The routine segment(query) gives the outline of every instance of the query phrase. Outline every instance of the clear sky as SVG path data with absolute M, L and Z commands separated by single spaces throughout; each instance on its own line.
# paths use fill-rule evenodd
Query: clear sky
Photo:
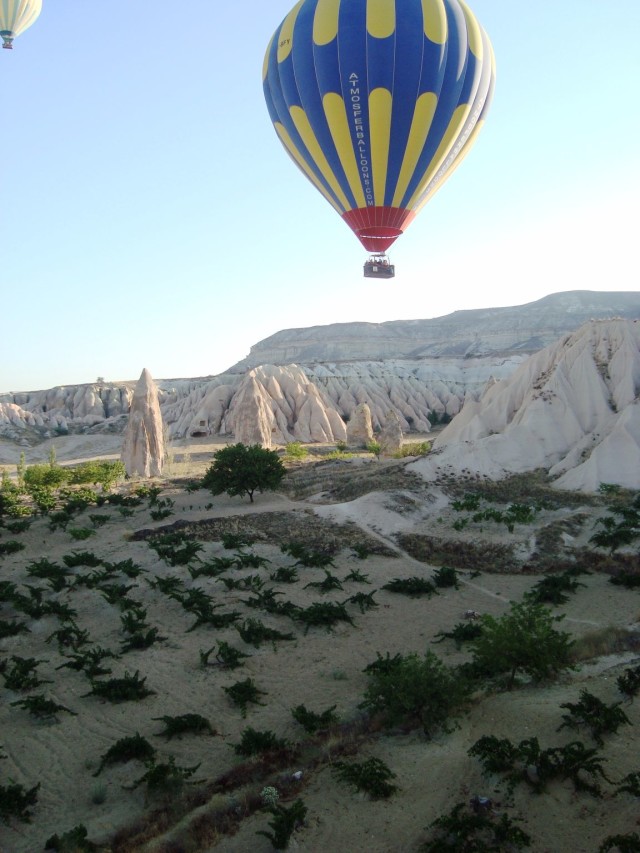
M 542 0 L 516 3 L 505 0 L 468 0 L 493 43 L 497 64 L 496 96 L 479 140 L 463 164 L 390 250 L 397 278 L 381 282 L 361 276 L 366 253 L 348 227 L 291 163 L 272 128 L 262 95 L 262 60 L 268 41 L 294 0 L 189 0 L 44 0 L 40 19 L 15 41 L 14 51 L 0 51 L 0 214 L 0 393 L 95 381 L 136 379 L 145 366 L 156 379 L 217 374 L 247 355 L 252 344 L 282 329 L 336 322 L 431 318 L 459 309 L 522 304 L 563 289 L 638 290 L 640 15 L 639 0 Z

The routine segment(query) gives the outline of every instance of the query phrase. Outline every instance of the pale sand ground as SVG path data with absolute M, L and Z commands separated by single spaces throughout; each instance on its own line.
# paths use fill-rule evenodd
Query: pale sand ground
M 0 742 L 8 759 L 0 764 L 0 785 L 11 779 L 28 787 L 42 782 L 32 824 L 0 825 L 1 853 L 35 853 L 49 836 L 84 822 L 92 839 L 101 841 L 145 811 L 144 789 L 123 790 L 145 772 L 138 762 L 107 768 L 97 779 L 91 778 L 101 755 L 119 738 L 139 732 L 155 745 L 164 760 L 174 755 L 179 766 L 201 764 L 196 778 L 211 780 L 240 762 L 231 748 L 247 725 L 295 741 L 305 736 L 289 711 L 300 703 L 317 712 L 335 704 L 341 719 L 355 718 L 367 681 L 362 669 L 380 654 L 434 649 L 448 664 L 463 660 L 450 643 L 429 646 L 434 635 L 455 625 L 468 607 L 499 616 L 537 580 L 536 576 L 487 575 L 428 600 L 395 595 L 378 589 L 392 577 L 429 576 L 432 569 L 405 555 L 355 560 L 348 550 L 341 552 L 332 571 L 342 579 L 355 566 L 369 575 L 371 587 L 353 583 L 325 597 L 303 584 L 324 578 L 320 569 L 303 569 L 298 584 L 279 586 L 296 604 L 343 599 L 357 592 L 375 590 L 379 608 L 363 614 L 352 608 L 355 625 L 339 624 L 332 633 L 312 628 L 307 635 L 289 620 L 250 609 L 240 602 L 250 593 L 229 591 L 210 578 L 192 582 L 185 567 L 169 567 L 144 543 L 126 538 L 135 529 L 162 526 L 178 518 L 197 519 L 279 510 L 307 510 L 338 521 L 349 518 L 383 540 L 410 523 L 404 515 L 392 512 L 382 492 L 335 507 L 319 506 L 312 500 L 293 502 L 280 495 L 257 495 L 255 506 L 240 498 L 178 491 L 168 486 L 165 494 L 175 500 L 175 514 L 165 522 L 152 522 L 146 504 L 127 520 L 112 509 L 97 510 L 111 518 L 91 539 L 78 544 L 64 531 L 50 532 L 45 519 L 36 520 L 29 532 L 15 537 L 2 530 L 2 539 L 19 538 L 28 548 L 0 561 L 0 579 L 25 584 L 27 563 L 43 556 L 58 563 L 71 551 L 89 550 L 113 562 L 130 557 L 154 576 L 174 575 L 215 595 L 224 606 L 296 635 L 295 641 L 253 648 L 245 645 L 233 628 L 215 632 L 205 627 L 186 633 L 194 618 L 139 578 L 130 594 L 148 607 L 148 621 L 168 639 L 145 651 L 131 652 L 114 662 L 112 677 L 139 670 L 156 694 L 139 703 L 108 704 L 93 697 L 81 698 L 89 687 L 83 674 L 57 668 L 65 659 L 45 640 L 59 625 L 54 617 L 29 622 L 31 633 L 0 642 L 1 658 L 14 654 L 42 659 L 39 674 L 54 681 L 40 690 L 77 713 L 77 718 L 61 713 L 56 724 L 41 724 L 8 703 L 21 697 L 0 686 Z M 597 661 L 543 689 L 528 688 L 487 698 L 459 720 L 460 728 L 428 742 L 418 733 L 374 738 L 358 757 L 379 756 L 396 772 L 400 792 L 388 801 L 374 802 L 335 781 L 328 767 L 309 776 L 301 795 L 309 810 L 307 826 L 296 834 L 290 849 L 331 853 L 393 853 L 418 850 L 428 823 L 474 793 L 495 794 L 491 780 L 484 780 L 466 750 L 485 733 L 518 740 L 537 734 L 543 746 L 567 743 L 577 735 L 554 731 L 561 722 L 560 702 L 575 701 L 584 686 L 608 702 L 619 700 L 614 679 L 634 655 Z M 628 795 L 597 800 L 558 782 L 542 797 L 519 788 L 510 812 L 533 837 L 532 851 L 592 853 L 609 833 L 639 831 L 637 802 Z M 563 625 L 578 636 L 599 626 L 636 624 L 640 613 L 640 596 L 609 584 L 602 575 L 582 578 L 586 586 L 556 611 L 568 616 Z M 118 611 L 93 590 L 83 589 L 57 596 L 78 609 L 77 624 L 89 630 L 92 642 L 116 650 L 123 640 Z M 625 709 L 633 723 L 605 741 L 606 768 L 614 780 L 639 769 L 640 702 Z M 151 718 L 190 712 L 203 714 L 223 736 L 214 738 L 188 735 L 167 743 L 156 735 L 162 726 Z M 259 813 L 244 821 L 236 835 L 207 848 L 218 853 L 267 853 L 272 845 L 255 831 L 267 828 L 267 816 Z M 252 656 L 234 672 L 200 668 L 198 652 L 224 639 Z M 221 688 L 249 677 L 266 693 L 263 706 L 252 706 L 244 720 Z M 104 437 L 70 437 L 65 448 L 55 439 L 58 460 L 117 453 Z M 205 465 L 211 449 L 204 440 L 189 447 L 189 459 L 176 462 L 193 473 Z M 293 563 L 275 545 L 256 543 L 251 550 L 273 561 L 269 569 Z M 420 526 L 443 516 L 442 502 L 437 500 L 422 515 Z M 220 543 L 206 542 L 203 557 L 226 554 Z M 100 785 L 107 797 L 101 805 L 91 802 Z M 266 570 L 246 569 L 227 573 L 237 577 Z M 8 463 L 6 446 L 2 445 L 0 459 Z M 588 732 L 577 736 L 590 745 Z M 160 850 L 151 844 L 135 850 Z M 11 618 L 5 605 L 0 616 Z

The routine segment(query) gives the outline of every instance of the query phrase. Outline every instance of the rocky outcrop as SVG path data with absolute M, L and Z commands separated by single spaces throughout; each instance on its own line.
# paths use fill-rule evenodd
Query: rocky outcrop
M 161 475 L 165 458 L 164 428 L 159 404 L 157 388 L 148 370 L 144 368 L 133 395 L 127 428 L 124 439 L 121 455 L 128 476 L 152 477 Z
M 509 473 L 545 468 L 558 488 L 593 492 L 602 483 L 613 483 L 632 489 L 640 489 L 640 322 L 612 320 L 591 322 L 528 359 L 509 378 L 491 385 L 479 400 L 469 400 L 460 413 L 434 442 L 434 455 L 413 466 L 429 478 L 445 471 L 456 474 L 466 473 L 498 479 Z
M 283 445 L 292 441 L 311 442 L 333 442 L 346 439 L 346 432 L 343 420 L 326 395 L 310 380 L 302 369 L 295 365 L 280 367 L 266 365 L 249 372 L 241 382 L 233 397 L 220 426 L 220 432 L 234 435 L 236 441 L 242 440 L 237 436 L 245 433 L 248 406 L 253 406 L 252 400 L 261 400 L 261 417 L 270 432 L 272 443 Z
M 399 418 L 394 410 L 389 410 L 381 431 L 377 438 L 380 448 L 381 455 L 386 456 L 391 456 L 399 450 L 402 444 L 403 434 Z
M 162 416 L 172 438 L 237 434 L 237 413 L 254 394 L 261 398 L 262 412 L 253 414 L 271 424 L 271 443 L 345 441 L 346 425 L 359 405 L 368 404 L 374 433 L 381 431 L 389 410 L 396 413 L 403 433 L 428 433 L 434 423 L 445 423 L 482 395 L 487 387 L 509 378 L 528 359 L 528 353 L 577 329 L 586 317 L 640 316 L 640 293 L 571 292 L 553 295 L 528 305 L 507 308 L 465 311 L 432 320 L 401 321 L 379 324 L 342 324 L 281 332 L 254 346 L 250 359 L 215 377 L 161 380 L 157 384 Z M 0 436 L 29 444 L 63 432 L 123 431 L 135 384 L 102 382 L 0 396 Z M 290 363 L 294 353 L 305 359 L 299 364 Z M 250 363 L 254 356 L 265 362 L 257 368 Z M 287 364 L 267 363 L 269 354 L 274 362 L 286 358 Z M 250 391 L 246 387 L 250 374 L 255 381 Z
M 249 356 L 237 364 L 231 371 L 243 371 L 260 364 L 314 364 L 319 362 L 354 361 L 377 361 L 391 359 L 494 357 L 536 352 L 593 318 L 617 317 L 635 320 L 640 314 L 640 294 L 631 292 L 572 291 L 553 294 L 531 303 L 510 307 L 458 311 L 442 317 L 423 320 L 390 321 L 383 323 L 346 323 L 282 330 L 252 346 Z
M 232 417 L 234 425 L 233 433 L 235 441 L 248 445 L 259 444 L 268 449 L 272 448 L 272 433 L 276 428 L 276 423 L 270 404 L 270 398 L 258 381 L 251 373 L 242 384 L 235 397 Z
M 361 403 L 355 409 L 347 425 L 347 445 L 354 448 L 365 448 L 373 439 L 373 429 L 372 425 L 371 412 L 367 403 Z

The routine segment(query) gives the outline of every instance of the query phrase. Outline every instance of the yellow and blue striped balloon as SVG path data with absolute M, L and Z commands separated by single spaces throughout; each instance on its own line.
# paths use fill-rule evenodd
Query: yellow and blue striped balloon
M 300 0 L 278 27 L 268 47 L 263 66 L 263 87 L 269 113 L 279 138 L 292 159 L 344 219 L 368 251 L 381 254 L 400 236 L 421 208 L 451 174 L 470 149 L 484 121 L 493 94 L 496 65 L 489 39 L 463 0 Z
M 33 24 L 41 12 L 42 0 L 0 0 L 0 35 L 3 41 L 2 48 L 9 49 L 13 47 L 13 39 Z

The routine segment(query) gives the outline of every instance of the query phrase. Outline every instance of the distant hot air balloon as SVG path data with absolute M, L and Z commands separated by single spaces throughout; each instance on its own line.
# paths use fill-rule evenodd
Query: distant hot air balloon
M 7 49 L 13 49 L 13 39 L 33 24 L 41 12 L 42 0 L 0 0 L 0 35 L 3 41 L 2 48 Z
M 300 0 L 278 27 L 268 46 L 263 67 L 264 92 L 270 116 L 281 142 L 300 169 L 334 207 L 372 256 L 365 265 L 365 275 L 391 277 L 394 272 L 384 254 L 469 152 L 484 121 L 492 96 L 495 77 L 494 57 L 489 39 L 463 0 Z

